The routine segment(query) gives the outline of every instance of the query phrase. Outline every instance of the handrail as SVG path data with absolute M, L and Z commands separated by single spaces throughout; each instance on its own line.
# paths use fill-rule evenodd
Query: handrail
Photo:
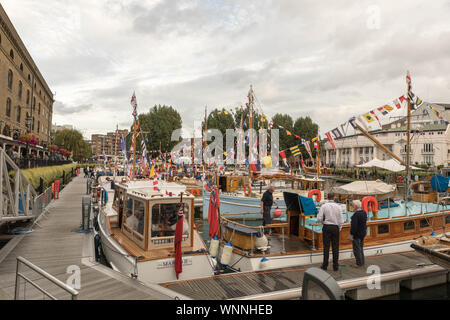
M 48 292 L 40 287 L 21 273 L 19 271 L 19 267 L 20 263 L 22 263 L 34 271 L 53 283 L 67 292 L 71 294 L 72 300 L 77 300 L 79 292 L 61 281 L 55 277 L 44 270 L 38 267 L 26 259 L 20 256 L 17 257 L 16 277 L 15 288 L 15 292 L 14 299 L 18 300 L 20 285 L 19 281 L 19 277 L 23 278 L 23 279 L 31 284 L 37 289 L 52 299 L 56 301 L 56 298 Z

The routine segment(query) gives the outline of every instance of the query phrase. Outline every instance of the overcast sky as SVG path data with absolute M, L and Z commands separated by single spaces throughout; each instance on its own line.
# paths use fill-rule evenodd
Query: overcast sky
M 72 124 L 88 138 L 93 133 L 105 133 L 118 128 L 129 128 L 132 122 L 130 96 L 136 91 L 139 112 L 146 112 L 155 104 L 171 105 L 180 112 L 185 127 L 191 129 L 196 121 L 203 117 L 205 104 L 210 110 L 217 107 L 237 108 L 246 102 L 249 85 L 253 85 L 258 104 L 269 117 L 278 112 L 290 114 L 294 118 L 308 115 L 319 124 L 322 134 L 352 117 L 391 102 L 406 92 L 405 73 L 410 70 L 415 94 L 429 102 L 450 102 L 450 1 L 352 1 L 264 0 L 246 1 L 205 0 L 201 1 L 107 0 L 0 0 L 2 4 L 55 95 L 53 124 Z

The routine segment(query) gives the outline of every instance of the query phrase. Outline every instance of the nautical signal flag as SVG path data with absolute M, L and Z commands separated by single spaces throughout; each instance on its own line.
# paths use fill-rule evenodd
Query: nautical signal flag
M 374 118 L 368 113 L 364 114 L 363 113 L 363 117 L 367 120 L 366 121 L 369 123 L 374 121 Z
M 343 135 L 338 128 L 334 128 L 336 129 L 331 130 L 332 134 L 334 135 L 336 139 L 338 139 L 343 137 Z
M 286 159 L 286 155 L 284 151 L 283 151 L 279 152 L 279 153 L 282 159 Z
M 293 156 L 297 156 L 301 155 L 300 149 L 299 149 L 298 145 L 290 148 L 289 149 L 291 152 Z
M 336 148 L 332 137 L 330 132 L 328 132 L 324 134 L 326 135 L 326 136 L 331 145 L 335 152 L 336 152 Z
M 259 164 L 260 163 L 250 163 L 250 167 L 253 172 L 257 172 L 261 170 L 261 168 Z
M 264 156 L 262 160 L 265 168 L 269 168 L 272 167 L 272 161 L 271 156 L 266 156 L 265 158 Z
M 380 107 L 376 109 L 382 113 L 382 115 L 387 115 L 388 113 L 388 111 L 384 110 L 384 108 L 383 107 Z

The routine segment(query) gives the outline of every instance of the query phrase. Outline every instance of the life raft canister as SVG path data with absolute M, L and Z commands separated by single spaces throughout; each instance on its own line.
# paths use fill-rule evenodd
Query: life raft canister
M 244 184 L 244 192 L 245 196 L 250 196 L 251 192 L 251 185 L 250 183 L 248 184 Z
M 379 207 L 378 200 L 373 196 L 367 196 L 362 199 L 362 208 L 368 215 L 369 211 L 372 211 L 375 216 L 378 212 Z
M 316 202 L 320 202 L 321 200 L 321 194 L 320 190 L 316 189 L 313 189 L 308 192 L 308 197 L 312 198 L 312 197 L 315 193 L 316 197 Z

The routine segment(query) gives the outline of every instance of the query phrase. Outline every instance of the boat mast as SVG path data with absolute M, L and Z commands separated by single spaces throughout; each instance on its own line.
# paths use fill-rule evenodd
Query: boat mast
M 408 89 L 407 100 L 408 104 L 407 109 L 407 134 L 406 155 L 406 169 L 405 190 L 405 215 L 409 214 L 408 213 L 408 209 L 407 206 L 409 193 L 410 175 L 410 127 L 411 105 L 411 100 L 410 96 L 411 86 L 411 81 L 409 71 L 407 73 L 407 79 Z
M 207 139 L 207 106 L 205 106 L 204 126 L 203 143 L 203 171 L 206 177 L 207 164 L 206 163 L 206 157 Z
M 250 85 L 250 89 L 248 94 L 249 106 L 249 177 L 251 181 L 252 179 L 252 173 L 250 163 L 254 160 L 252 156 L 253 138 L 252 132 L 253 116 L 253 101 L 254 101 L 252 85 Z
M 320 169 L 319 146 L 319 134 L 317 136 L 317 149 L 316 153 L 317 169 L 317 188 L 320 189 L 319 187 L 319 183 Z M 318 128 L 318 133 L 319 133 L 319 129 Z

